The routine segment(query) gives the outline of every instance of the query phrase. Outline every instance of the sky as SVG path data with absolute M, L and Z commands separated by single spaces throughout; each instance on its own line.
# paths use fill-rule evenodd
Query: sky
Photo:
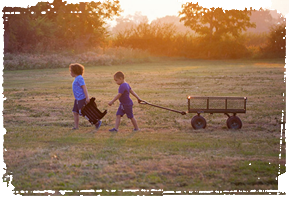
M 217 0 L 219 1 L 213 0 L 192 0 L 188 1 L 184 0 L 119 0 L 121 6 L 124 11 L 121 16 L 125 16 L 129 14 L 133 15 L 136 11 L 140 11 L 142 15 L 147 16 L 150 22 L 155 19 L 163 17 L 169 15 L 178 15 L 178 12 L 182 10 L 182 4 L 185 4 L 187 2 L 191 2 L 195 3 L 197 2 L 202 6 L 207 8 L 216 7 L 221 7 L 228 10 L 233 9 L 243 9 L 252 7 L 254 9 L 259 10 L 262 6 L 262 8 L 273 9 L 279 9 L 285 17 L 286 13 L 289 13 L 289 0 L 259 0 L 261 1 L 253 0 Z M 283 8 L 288 8 L 287 11 Z
M 181 11 L 181 5 L 187 2 L 192 2 L 194 3 L 199 2 L 199 5 L 209 8 L 214 7 L 221 7 L 224 9 L 243 9 L 252 7 L 252 8 L 257 10 L 261 8 L 275 9 L 281 12 L 284 16 L 289 13 L 289 0 L 217 0 L 189 0 L 191 1 L 183 0 L 119 0 L 122 9 L 124 10 L 121 14 L 122 16 L 133 15 L 137 12 L 141 12 L 141 14 L 148 17 L 149 21 L 169 15 L 178 15 L 178 12 Z M 43 1 L 52 3 L 54 0 L 29 0 L 25 1 L 13 0 L 9 0 L 4 2 L 2 0 L 1 5 L 3 8 L 4 6 L 11 7 L 21 7 L 34 6 L 38 2 Z M 65 0 L 69 3 L 89 2 L 92 0 Z M 100 0 L 93 0 L 98 1 Z
M 191 2 L 195 3 L 197 2 L 202 6 L 207 8 L 216 7 L 221 7 L 226 10 L 235 9 L 239 9 L 244 10 L 245 8 L 250 9 L 250 7 L 257 10 L 261 8 L 272 9 L 277 10 L 283 14 L 283 16 L 289 15 L 289 0 L 217 0 L 219 1 L 213 0 L 119 0 L 122 11 L 121 16 L 133 15 L 137 12 L 140 12 L 140 14 L 148 17 L 149 23 L 155 19 L 164 17 L 168 15 L 173 15 L 177 16 L 178 12 L 182 10 L 181 6 L 187 2 Z M 53 0 L 25 0 L 27 1 L 19 0 L 9 0 L 1 3 L 1 7 L 7 6 L 8 7 L 25 7 L 35 6 L 40 1 L 53 3 Z M 68 4 L 72 3 L 75 4 L 81 2 L 88 2 L 93 1 L 91 0 L 65 0 Z M 115 16 L 113 21 L 108 21 L 108 25 L 112 27 L 116 25 Z M 93 0 L 94 1 L 104 1 L 102 0 Z

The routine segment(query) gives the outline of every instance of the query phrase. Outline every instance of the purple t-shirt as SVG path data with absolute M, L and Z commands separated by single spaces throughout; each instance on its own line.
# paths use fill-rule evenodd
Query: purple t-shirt
M 122 94 L 120 98 L 119 99 L 120 103 L 123 105 L 133 105 L 133 102 L 129 96 L 131 88 L 128 83 L 125 82 L 123 83 L 119 86 L 118 93 L 121 93 Z

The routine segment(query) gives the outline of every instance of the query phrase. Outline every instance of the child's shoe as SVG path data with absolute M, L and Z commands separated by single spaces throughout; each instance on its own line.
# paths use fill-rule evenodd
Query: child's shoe
M 133 129 L 133 133 L 134 132 L 140 131 L 140 129 Z
M 99 120 L 98 123 L 95 124 L 96 131 L 97 130 L 100 128 L 102 121 Z
M 118 130 L 114 128 L 109 130 L 111 132 L 118 132 Z

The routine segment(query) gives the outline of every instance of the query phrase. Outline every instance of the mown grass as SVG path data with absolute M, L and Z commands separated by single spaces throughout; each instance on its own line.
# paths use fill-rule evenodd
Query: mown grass
M 285 105 L 284 60 L 260 60 L 211 61 L 175 59 L 156 62 L 115 66 L 87 66 L 84 75 L 90 96 L 96 97 L 96 102 L 101 110 L 107 109 L 108 113 L 103 119 L 103 124 L 97 133 L 84 117 L 80 119 L 80 129 L 72 132 L 73 122 L 72 108 L 73 98 L 71 87 L 72 79 L 69 74 L 68 68 L 36 70 L 4 71 L 4 123 L 6 131 L 4 138 L 4 158 L 7 168 L 7 174 L 13 174 L 12 184 L 17 194 L 34 195 L 32 190 L 53 190 L 57 192 L 64 190 L 72 190 L 66 195 L 161 195 L 165 191 L 180 191 L 180 194 L 193 194 L 200 191 L 238 191 L 233 194 L 251 193 L 255 190 L 278 190 L 278 175 L 285 173 L 285 149 L 286 145 L 280 122 Z M 132 124 L 124 116 L 118 133 L 111 133 L 107 131 L 114 126 L 115 116 L 118 104 L 109 107 L 107 103 L 116 95 L 118 87 L 113 80 L 113 74 L 120 70 L 125 73 L 127 81 L 142 99 L 155 104 L 183 111 L 187 110 L 187 96 L 248 96 L 247 113 L 238 115 L 242 120 L 244 126 L 238 131 L 226 129 L 226 116 L 222 114 L 203 114 L 207 121 L 207 129 L 194 131 L 189 123 L 194 114 L 182 115 L 149 106 L 138 104 L 135 99 L 134 113 L 140 127 L 141 132 L 132 132 Z M 126 189 L 140 189 L 136 192 L 124 191 Z M 78 192 L 92 189 L 98 192 Z

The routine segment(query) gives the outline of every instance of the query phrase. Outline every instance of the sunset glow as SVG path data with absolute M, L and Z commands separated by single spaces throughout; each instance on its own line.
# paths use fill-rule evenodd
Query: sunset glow
M 286 145 L 285 130 L 288 107 L 286 103 L 288 56 L 288 34 L 289 0 L 117 0 L 9 0 L 2 3 L 2 73 L 0 77 L 2 81 L 3 153 L 3 187 L 0 194 L 36 196 L 105 196 L 222 195 L 283 195 L 288 191 L 286 174 Z
M 141 12 L 141 14 L 148 17 L 149 21 L 169 15 L 178 15 L 178 13 L 181 9 L 182 4 L 187 2 L 191 2 L 195 3 L 198 2 L 202 6 L 207 8 L 216 7 L 221 7 L 224 9 L 246 9 L 244 8 L 250 9 L 250 7 L 257 10 L 261 8 L 272 9 L 277 9 L 285 15 L 289 12 L 289 7 L 285 5 L 288 5 L 288 2 L 281 0 L 272 0 L 254 1 L 250 0 L 236 1 L 221 0 L 217 1 L 211 0 L 158 0 L 119 0 L 121 7 L 123 11 L 121 14 L 123 16 L 132 15 L 137 12 Z M 32 6 L 34 5 L 39 1 L 35 0 L 24 1 L 12 0 L 7 2 L 2 6 L 23 7 L 27 7 L 27 5 Z M 81 2 L 90 2 L 87 0 L 67 0 L 68 5 L 71 3 L 75 4 Z M 48 2 L 53 2 L 52 0 L 48 0 Z

